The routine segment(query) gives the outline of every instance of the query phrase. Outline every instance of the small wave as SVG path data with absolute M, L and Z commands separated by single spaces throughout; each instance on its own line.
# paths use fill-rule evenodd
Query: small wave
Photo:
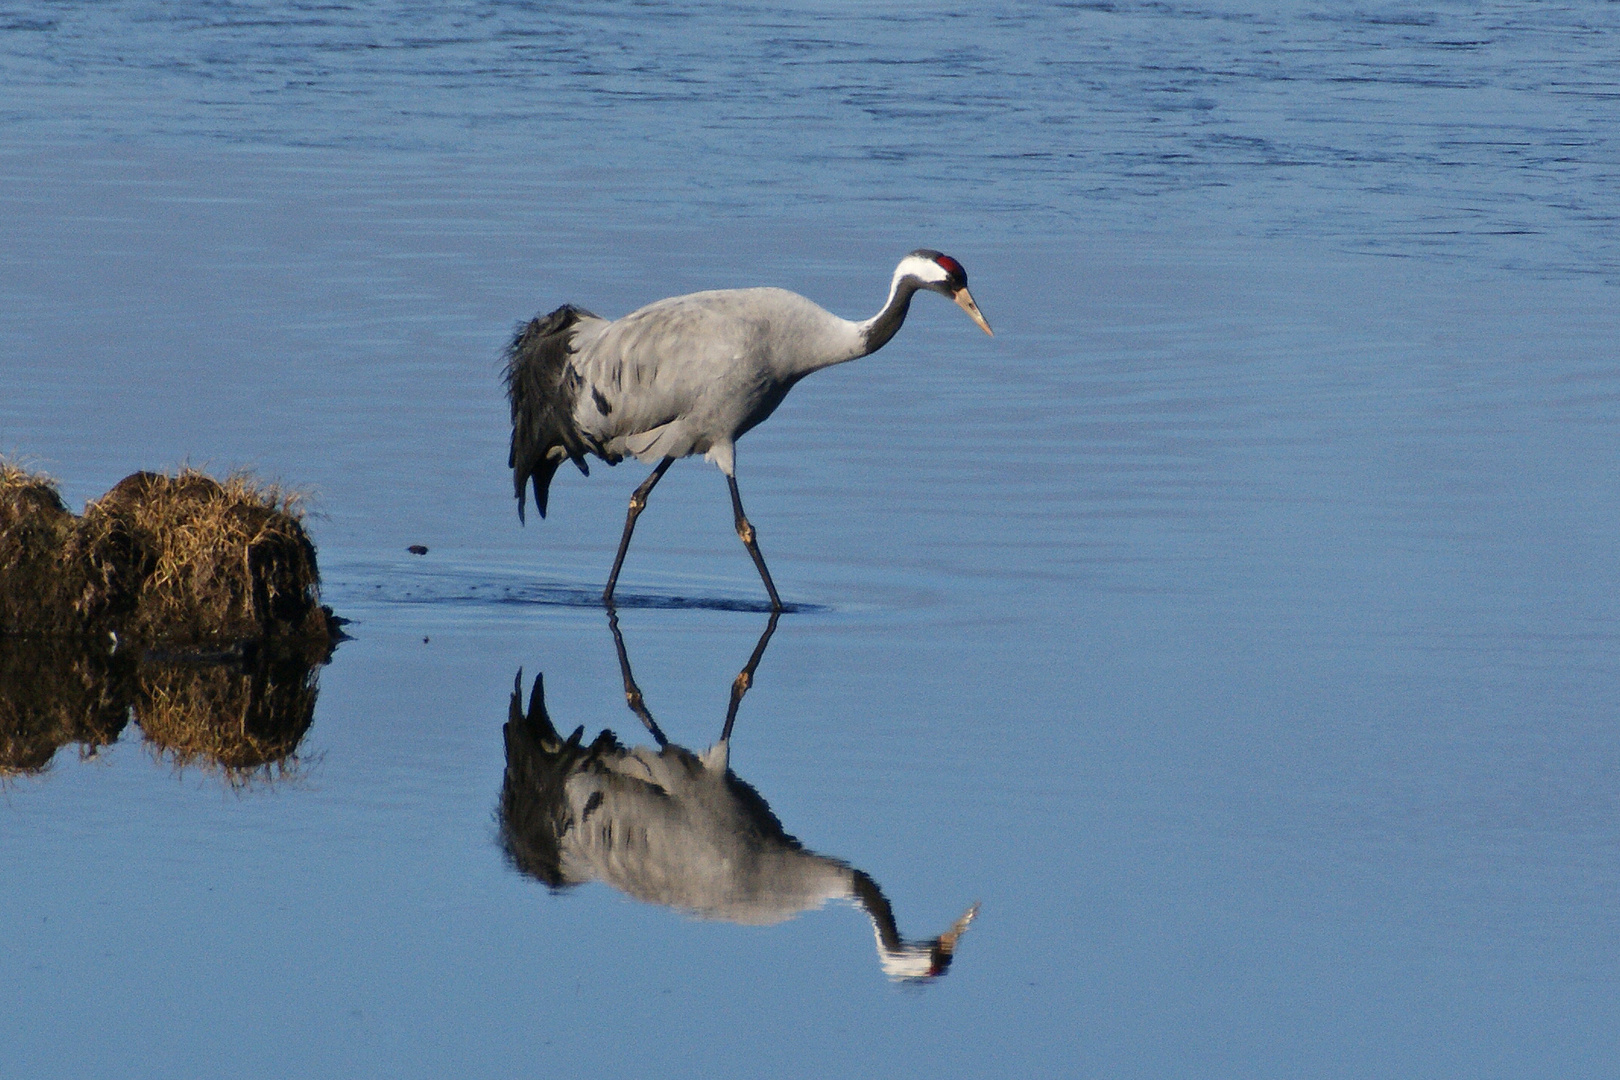
M 323 591 L 328 601 L 338 605 L 350 602 L 411 605 L 476 606 L 536 606 L 599 609 L 604 607 L 600 587 L 556 582 L 504 582 L 491 577 L 408 575 L 390 571 L 385 581 L 342 580 L 329 582 Z M 767 600 L 673 592 L 619 590 L 614 596 L 614 609 L 683 610 L 702 610 L 769 614 L 771 609 Z M 783 613 L 815 613 L 832 610 L 823 604 L 784 603 Z

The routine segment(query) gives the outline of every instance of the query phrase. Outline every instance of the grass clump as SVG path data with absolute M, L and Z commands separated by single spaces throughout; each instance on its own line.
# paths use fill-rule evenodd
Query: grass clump
M 101 747 L 116 742 L 128 722 L 135 661 L 127 655 L 119 657 L 84 649 L 76 642 L 59 638 L 0 638 L 0 779 L 43 772 L 61 747 L 78 743 L 81 757 L 93 757 Z
M 189 468 L 172 477 L 151 472 L 134 473 L 87 507 L 67 556 L 82 566 L 86 584 L 75 605 L 90 622 L 118 620 L 123 633 L 145 642 L 193 646 L 261 640 L 280 637 L 327 639 L 326 619 L 318 603 L 318 574 L 315 551 L 302 526 L 302 515 L 296 496 L 238 473 L 222 483 Z
M 240 473 L 221 482 L 190 468 L 173 475 L 135 472 L 88 506 L 81 518 L 70 514 L 50 480 L 0 462 L 0 633 L 111 635 L 149 647 L 219 649 L 250 643 L 300 644 L 309 649 L 324 649 L 335 636 L 329 612 L 319 604 L 316 552 L 303 527 L 298 496 Z
M 138 656 L 131 650 L 111 651 L 105 642 L 58 637 L 0 637 L 0 781 L 44 772 L 62 747 L 77 743 L 81 759 L 94 757 L 102 747 L 116 743 L 133 718 L 153 756 L 178 768 L 198 768 L 218 774 L 233 788 L 294 775 L 299 765 L 297 748 L 313 722 L 318 689 L 317 666 L 298 652 L 263 651 L 233 660 Z
M 0 633 L 61 626 L 71 622 L 75 583 L 63 571 L 62 558 L 78 522 L 65 505 L 53 481 L 0 458 Z
M 318 691 L 315 669 L 295 656 L 262 657 L 245 664 L 167 662 L 144 664 L 139 673 L 133 707 L 134 717 L 150 746 L 177 767 L 200 766 L 218 770 L 233 787 L 258 779 L 278 779 L 292 772 L 297 762 L 296 749 L 312 723 Z
M 296 749 L 313 720 L 317 667 L 329 657 L 339 621 L 319 603 L 319 572 L 297 494 L 239 473 L 220 481 L 189 468 L 172 475 L 137 471 L 75 516 L 51 479 L 0 459 L 0 779 L 42 772 L 65 745 L 78 744 L 85 757 L 118 739 L 132 717 L 155 755 L 178 766 L 218 769 L 232 786 L 285 775 L 297 765 Z

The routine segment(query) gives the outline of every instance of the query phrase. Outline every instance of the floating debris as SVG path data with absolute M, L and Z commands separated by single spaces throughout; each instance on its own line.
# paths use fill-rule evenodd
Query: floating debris
M 412 544 L 406 550 L 413 555 L 421 556 L 425 555 L 430 551 L 427 546 L 419 544 Z

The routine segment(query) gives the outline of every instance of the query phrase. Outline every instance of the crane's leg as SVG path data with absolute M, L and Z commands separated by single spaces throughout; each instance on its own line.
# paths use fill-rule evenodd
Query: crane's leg
M 616 614 L 609 606 L 609 623 L 616 647 L 628 706 L 635 715 L 640 719 L 661 748 L 668 746 L 668 740 L 646 707 L 642 693 L 634 678 Z
M 742 698 L 751 687 L 755 671 L 776 628 L 779 619 L 780 611 L 773 611 L 770 616 L 767 625 L 747 663 L 734 680 L 727 714 L 720 741 L 726 743 L 729 739 Z
M 613 593 L 629 545 L 636 521 L 645 506 L 650 493 L 676 459 L 672 457 L 665 457 L 631 496 L 624 529 L 610 575 L 603 594 L 603 603 L 611 609 L 613 605 Z
M 783 606 L 756 542 L 755 530 L 746 517 L 741 502 L 737 483 L 733 475 L 728 472 L 727 476 L 734 512 L 734 523 L 738 535 L 751 557 L 764 583 L 770 598 L 773 613 L 782 612 Z

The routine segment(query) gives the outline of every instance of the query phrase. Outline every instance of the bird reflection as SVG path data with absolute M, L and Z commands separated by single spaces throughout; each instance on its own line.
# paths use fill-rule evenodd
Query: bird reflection
M 946 972 L 960 938 L 978 911 L 975 903 L 941 935 L 923 942 L 902 939 L 888 900 L 873 878 L 841 861 L 809 851 L 787 833 L 759 793 L 729 769 L 729 743 L 738 708 L 778 622 L 773 613 L 747 663 L 735 680 L 719 742 L 699 754 L 669 741 L 649 711 L 634 678 L 616 616 L 609 614 L 628 704 L 658 745 L 626 747 L 607 729 L 586 744 L 583 726 L 562 737 L 545 709 L 543 677 L 537 674 L 525 712 L 519 671 L 504 729 L 507 764 L 499 809 L 500 841 L 514 867 L 556 889 L 596 879 L 642 901 L 678 909 L 698 917 L 758 925 L 778 923 L 833 899 L 851 899 L 871 917 L 883 970 L 894 980 L 929 980 Z

